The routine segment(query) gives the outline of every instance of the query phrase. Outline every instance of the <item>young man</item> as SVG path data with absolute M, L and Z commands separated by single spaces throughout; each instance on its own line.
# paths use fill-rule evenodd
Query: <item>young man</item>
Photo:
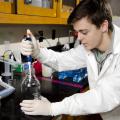
M 25 114 L 32 115 L 58 115 L 62 114 L 79 115 L 92 114 L 96 113 L 100 113 L 103 119 L 104 120 L 120 120 L 120 62 L 120 28 L 112 24 L 112 16 L 111 9 L 108 3 L 104 0 L 82 0 L 79 4 L 73 11 L 68 19 L 68 23 L 72 24 L 75 32 L 76 32 L 81 43 L 79 46 L 68 51 L 62 53 L 58 53 L 48 49 L 44 48 L 39 48 L 37 43 L 34 37 L 30 31 L 26 34 L 31 34 L 32 42 L 22 40 L 22 54 L 27 55 L 31 55 L 35 58 L 52 67 L 60 71 L 64 70 L 68 70 L 77 69 L 83 67 L 87 67 L 90 90 L 84 93 L 78 93 L 64 99 L 60 102 L 50 103 L 45 97 L 40 100 L 25 100 L 20 104 L 22 109 Z

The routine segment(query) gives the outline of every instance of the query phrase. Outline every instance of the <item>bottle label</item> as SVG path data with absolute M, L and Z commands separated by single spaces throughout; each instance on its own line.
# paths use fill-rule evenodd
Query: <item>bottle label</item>
M 23 64 L 23 70 L 25 73 L 29 73 L 27 72 L 31 71 L 31 63 L 29 62 L 27 62 Z

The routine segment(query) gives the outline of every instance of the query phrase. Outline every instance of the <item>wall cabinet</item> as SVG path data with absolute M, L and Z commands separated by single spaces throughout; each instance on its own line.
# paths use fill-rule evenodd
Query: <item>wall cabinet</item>
M 0 3 L 0 13 L 15 13 L 15 9 L 14 6 L 15 8 L 14 2 L 1 2 L 4 0 L 1 0 Z
M 69 15 L 74 8 L 79 2 L 80 0 L 47 0 L 12 0 L 15 2 L 0 2 L 0 24 L 65 24 L 67 23 L 67 19 Z M 4 1 L 6 0 L 2 0 Z M 46 4 L 45 2 L 46 1 Z
M 50 17 L 56 17 L 56 0 L 48 0 L 50 1 L 46 0 L 32 0 L 32 2 L 29 2 L 27 3 L 28 0 L 18 0 L 17 3 L 17 12 L 18 14 L 31 15 L 45 16 Z
M 58 0 L 57 9 L 57 14 L 59 18 L 68 18 L 69 15 L 75 7 L 77 3 L 76 0 L 69 0 L 69 3 L 68 0 Z
M 76 4 L 78 5 L 80 1 L 81 0 L 76 0 Z

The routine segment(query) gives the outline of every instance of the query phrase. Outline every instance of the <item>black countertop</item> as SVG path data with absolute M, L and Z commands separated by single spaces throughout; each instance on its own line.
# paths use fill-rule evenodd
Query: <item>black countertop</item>
M 50 116 L 33 116 L 25 115 L 20 109 L 19 103 L 23 100 L 21 91 L 20 86 L 21 82 L 21 78 L 20 76 L 16 76 L 13 81 L 13 85 L 16 89 L 16 91 L 11 95 L 1 100 L 0 111 L 0 120 L 50 120 L 53 118 Z M 66 97 L 78 92 L 80 92 L 80 88 L 81 89 L 79 85 L 78 86 L 73 84 L 67 84 L 63 82 L 49 79 L 50 78 L 38 78 L 40 79 L 41 87 L 41 92 L 42 96 L 46 97 L 52 102 L 57 102 L 61 100 Z

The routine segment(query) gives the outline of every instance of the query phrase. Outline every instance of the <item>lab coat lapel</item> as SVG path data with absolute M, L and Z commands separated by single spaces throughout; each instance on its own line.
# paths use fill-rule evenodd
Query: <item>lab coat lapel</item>
M 99 75 L 99 77 L 103 76 L 103 75 L 111 64 L 112 63 L 113 55 L 114 54 L 110 55 L 110 56 L 105 62 L 103 66 Z
M 97 80 L 98 76 L 98 70 L 97 63 L 95 57 L 92 52 L 89 52 L 88 55 L 88 60 L 92 69 L 93 70 L 95 79 Z
M 101 71 L 99 75 L 98 74 L 98 69 L 97 62 L 93 53 L 90 52 L 88 55 L 88 59 L 91 67 L 94 72 L 95 78 L 96 80 L 102 76 L 103 76 L 103 75 L 111 64 L 113 59 L 113 54 L 111 55 L 110 56 L 105 62 Z

